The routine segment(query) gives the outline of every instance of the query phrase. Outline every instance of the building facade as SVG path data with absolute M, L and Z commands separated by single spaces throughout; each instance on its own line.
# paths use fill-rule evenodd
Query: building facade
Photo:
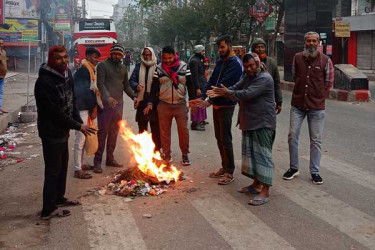
M 331 57 L 333 53 L 333 43 L 334 39 L 332 29 L 332 19 L 336 17 L 345 16 L 350 16 L 351 12 L 351 0 L 285 0 L 285 24 L 284 47 L 284 68 L 285 80 L 292 81 L 292 63 L 294 55 L 299 52 L 303 51 L 304 47 L 304 34 L 309 31 L 314 31 L 320 34 L 321 40 L 320 50 Z

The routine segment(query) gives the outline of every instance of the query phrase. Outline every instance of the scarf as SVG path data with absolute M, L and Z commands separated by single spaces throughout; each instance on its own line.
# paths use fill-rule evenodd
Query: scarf
M 163 63 L 162 62 L 162 67 L 167 74 L 168 75 L 170 76 L 173 82 L 173 86 L 177 89 L 178 87 L 178 83 L 177 72 L 179 68 L 180 64 L 180 62 L 177 54 L 175 54 L 175 62 L 171 65 L 167 65 Z
M 155 55 L 154 51 L 151 47 L 147 47 L 142 50 L 141 55 L 141 60 L 142 62 L 140 66 L 139 77 L 138 85 L 139 83 L 139 85 L 144 87 L 146 85 L 146 81 L 145 77 L 146 73 L 146 69 L 149 68 L 147 82 L 147 89 L 143 88 L 139 91 L 137 96 L 138 102 L 139 102 L 143 100 L 145 91 L 150 94 L 153 77 L 153 76 L 156 69 L 157 59 Z M 152 56 L 152 57 L 151 61 L 145 61 L 143 57 L 143 53 L 145 49 L 147 49 L 151 52 Z
M 97 85 L 96 66 L 94 65 L 89 61 L 85 59 L 83 59 L 81 63 L 89 72 L 90 76 L 91 83 L 90 86 L 90 90 L 91 90 L 95 93 L 97 101 L 98 104 L 101 109 L 103 109 L 103 103 L 102 103 L 100 91 L 98 89 Z

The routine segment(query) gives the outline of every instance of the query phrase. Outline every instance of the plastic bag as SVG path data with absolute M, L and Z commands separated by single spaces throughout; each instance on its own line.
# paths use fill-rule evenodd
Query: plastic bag
M 98 139 L 97 132 L 93 133 L 95 134 L 90 134 L 86 136 L 85 143 L 85 147 L 86 155 L 89 157 L 93 156 L 97 151 L 98 149 Z M 93 121 L 88 116 L 87 124 L 88 122 L 88 126 L 95 128 L 97 128 L 97 127 Z

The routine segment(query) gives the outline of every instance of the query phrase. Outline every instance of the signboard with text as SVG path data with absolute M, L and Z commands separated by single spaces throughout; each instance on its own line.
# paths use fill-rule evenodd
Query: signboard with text
M 70 30 L 70 13 L 68 5 L 64 6 L 58 6 L 55 11 L 54 26 L 54 30 L 57 31 L 66 30 Z
M 38 40 L 38 20 L 26 19 L 11 19 L 5 18 L 5 24 L 8 24 L 0 28 L 0 38 L 4 39 L 6 46 L 28 46 L 28 41 L 20 41 L 25 39 Z M 34 46 L 38 46 L 38 41 L 30 43 Z
M 89 31 L 102 30 L 106 30 L 110 31 L 110 21 L 108 20 L 87 20 L 79 22 L 79 31 Z
M 250 8 L 250 15 L 254 17 L 259 23 L 263 23 L 266 19 L 272 12 L 273 10 L 271 5 L 265 0 L 256 0 L 255 4 Z
M 5 0 L 5 18 L 32 18 L 39 19 L 40 17 L 38 10 L 40 7 L 40 0 Z
M 350 37 L 350 23 L 348 22 L 335 22 L 335 37 L 340 37 L 344 38 L 346 37 Z
M 0 0 L 0 22 L 2 25 L 5 21 L 5 0 Z

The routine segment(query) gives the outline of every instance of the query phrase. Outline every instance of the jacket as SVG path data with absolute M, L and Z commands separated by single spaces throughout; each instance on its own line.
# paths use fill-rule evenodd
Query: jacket
M 233 86 L 235 84 L 240 81 L 243 75 L 243 66 L 241 60 L 237 56 L 233 56 L 224 61 L 223 59 L 219 59 L 217 62 L 213 72 L 209 80 L 206 85 L 201 97 L 205 99 L 207 97 L 206 92 L 211 89 L 211 86 L 216 86 L 220 87 L 221 83 L 222 84 L 227 87 Z M 237 102 L 224 97 L 218 97 L 216 98 L 210 98 L 210 102 L 216 106 L 235 106 Z
M 277 63 L 273 58 L 267 56 L 265 60 L 263 61 L 262 62 L 266 64 L 267 70 L 272 77 L 274 82 L 274 86 L 275 100 L 276 104 L 281 105 L 282 103 L 282 95 L 280 83 L 280 77 L 278 68 Z
M 329 57 L 319 52 L 315 58 L 306 57 L 303 51 L 295 55 L 293 62 L 293 77 L 295 84 L 293 91 L 291 103 L 294 106 L 298 108 L 304 109 L 325 110 L 325 98 L 326 94 L 333 84 L 333 66 Z
M 97 105 L 96 96 L 94 92 L 95 91 L 90 90 L 91 81 L 90 74 L 87 68 L 83 66 L 81 66 L 76 72 L 74 75 L 74 90 L 75 92 L 77 109 L 80 111 L 84 110 L 88 110 L 90 111 Z
M 274 81 L 275 95 L 275 100 L 278 105 L 282 105 L 282 96 L 280 84 L 280 78 L 279 71 L 277 66 L 277 62 L 272 58 L 267 56 L 262 62 L 266 64 L 267 70 L 270 74 L 272 77 Z M 259 44 L 263 44 L 266 48 L 267 45 L 265 41 L 261 38 L 255 38 L 251 46 L 253 52 L 255 51 L 255 47 Z
M 6 51 L 4 50 L 0 50 L 0 79 L 5 78 L 7 71 L 7 64 Z
M 240 128 L 242 130 L 254 130 L 264 128 L 276 130 L 276 112 L 275 108 L 274 85 L 271 75 L 267 72 L 261 72 L 263 73 L 258 73 L 254 76 L 249 76 L 245 75 L 243 79 L 235 85 L 228 88 L 228 94 L 233 98 L 240 102 L 240 106 L 238 116 Z
M 136 117 L 136 122 L 145 121 L 158 121 L 157 107 L 158 103 L 159 102 L 155 92 L 152 93 L 155 95 L 154 98 L 151 98 L 151 90 L 148 94 L 145 90 L 143 99 L 139 104 L 137 108 Z M 139 82 L 139 78 L 140 68 L 141 64 L 137 64 L 135 67 L 129 80 L 130 85 L 135 93 L 139 92 L 138 91 L 137 89 Z M 154 108 L 149 111 L 148 115 L 144 115 L 143 112 L 147 105 L 153 101 L 154 100 L 155 102 L 153 106 L 153 107 Z M 147 79 L 148 74 L 154 74 L 154 72 L 149 72 L 149 68 L 147 66 L 146 68 L 146 74 L 145 79 Z M 144 88 L 148 89 L 147 88 L 147 82 L 146 80 Z M 155 82 L 153 81 L 152 85 Z
M 61 74 L 43 63 L 39 71 L 39 75 L 35 85 L 34 93 L 36 101 L 38 117 L 37 122 L 39 135 L 41 139 L 49 143 L 62 143 L 67 142 L 69 135 L 69 130 L 74 129 L 79 131 L 83 122 L 76 107 L 76 100 L 74 92 L 74 81 L 70 70 L 66 70 L 65 75 Z
M 123 92 L 125 92 L 130 98 L 134 99 L 136 96 L 134 92 L 131 88 L 129 84 L 128 76 L 128 72 L 125 66 L 120 63 L 113 62 L 111 58 L 110 58 L 105 61 L 98 64 L 97 69 L 97 85 L 102 97 L 103 103 L 110 97 L 114 98 L 118 103 L 123 103 Z
M 191 81 L 191 74 L 187 64 L 180 60 L 180 65 L 177 71 L 178 80 L 178 84 L 177 88 L 173 86 L 173 82 L 169 75 L 163 70 L 161 64 L 158 65 L 154 74 L 153 83 L 151 90 L 151 95 L 153 104 L 155 105 L 155 96 L 161 101 L 170 104 L 186 104 L 186 96 L 188 93 L 189 100 L 194 99 L 195 95 L 194 90 L 198 87 L 193 85 Z
M 205 69 L 204 64 L 202 61 L 203 58 L 196 54 L 190 59 L 189 66 L 191 72 L 191 76 L 192 82 L 194 86 L 198 86 L 201 91 L 204 90 L 205 87 L 207 83 L 207 81 L 205 77 Z

